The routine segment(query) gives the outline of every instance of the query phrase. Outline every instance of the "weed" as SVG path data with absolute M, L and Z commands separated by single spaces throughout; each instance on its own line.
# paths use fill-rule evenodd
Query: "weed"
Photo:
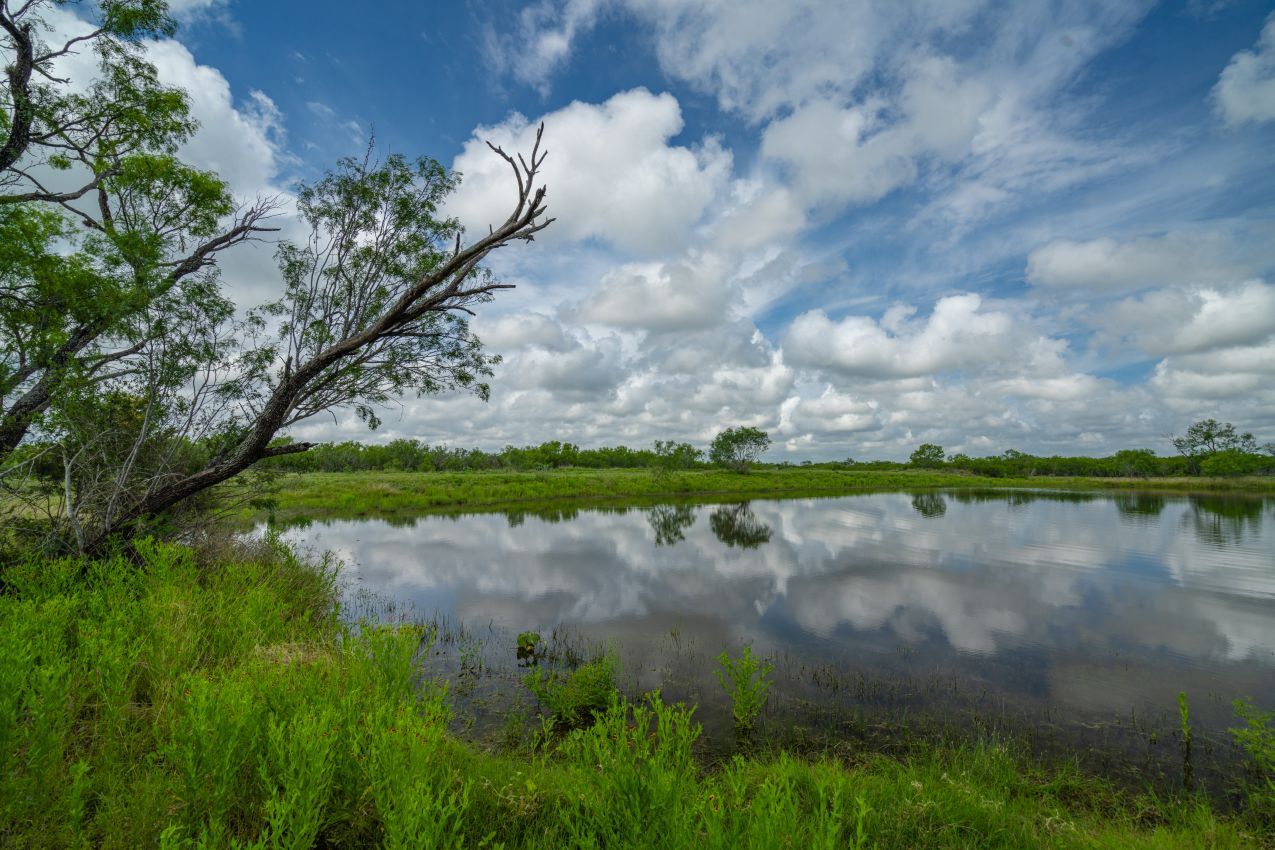
M 520 666 L 535 666 L 543 653 L 541 646 L 541 635 L 534 631 L 523 631 L 518 634 L 516 640 L 516 656 Z
M 1183 756 L 1183 785 L 1189 791 L 1194 789 L 1194 779 L 1192 755 L 1192 729 L 1190 719 L 1190 714 L 1187 696 L 1185 692 L 1179 692 L 1177 700 Z
M 731 699 L 733 719 L 736 729 L 744 735 L 752 731 L 765 705 L 771 685 L 770 676 L 774 665 L 754 656 L 751 646 L 745 646 L 739 659 L 732 659 L 726 651 L 718 657 L 718 669 L 716 674 L 721 685 Z
M 611 705 L 617 696 L 616 683 L 618 660 L 614 651 L 609 651 L 565 674 L 538 666 L 529 671 L 524 679 L 525 685 L 548 712 L 552 723 L 559 728 L 572 728 L 586 724 Z
M 1235 740 L 1245 752 L 1253 778 L 1248 797 L 1251 805 L 1269 820 L 1275 821 L 1275 711 L 1260 711 L 1250 701 L 1236 700 L 1233 705 L 1236 713 L 1246 725 L 1230 730 Z

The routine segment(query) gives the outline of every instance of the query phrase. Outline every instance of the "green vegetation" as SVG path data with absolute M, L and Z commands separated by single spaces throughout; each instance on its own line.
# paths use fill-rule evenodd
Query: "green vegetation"
M 1123 478 L 994 478 L 949 472 L 908 470 L 862 471 L 856 468 L 797 467 L 755 469 L 747 476 L 719 470 L 697 470 L 656 474 L 643 470 L 599 470 L 565 469 L 535 472 L 428 473 L 320 473 L 280 477 L 273 500 L 276 517 L 387 516 L 458 510 L 514 508 L 537 503 L 646 503 L 673 498 L 712 501 L 739 498 L 825 496 L 877 490 L 920 490 L 938 488 L 1026 488 L 1072 490 L 1111 490 L 1218 491 L 1275 493 L 1275 480 L 1270 477 L 1149 479 Z
M 537 664 L 526 675 L 524 683 L 548 714 L 550 723 L 557 728 L 575 728 L 592 722 L 611 705 L 616 694 L 617 657 L 614 652 L 608 651 L 568 672 L 551 671 Z
M 728 468 L 741 473 L 746 472 L 769 447 L 771 441 L 766 433 L 757 428 L 741 426 L 726 429 L 720 432 L 711 443 L 709 453 L 710 459 L 714 464 Z
M 593 721 L 543 739 L 537 750 L 482 751 L 448 733 L 449 705 L 445 686 L 421 679 L 419 663 L 431 637 L 419 628 L 344 625 L 334 600 L 332 570 L 310 567 L 267 543 L 254 550 L 197 550 L 140 541 L 134 559 L 33 561 L 8 567 L 0 600 L 0 845 L 21 848 L 120 847 L 828 847 L 1083 847 L 1242 848 L 1270 846 L 1270 810 L 1253 806 L 1229 815 L 1195 794 L 1166 799 L 1124 792 L 1068 766 L 1042 769 L 1011 746 L 990 742 L 964 747 L 919 746 L 904 758 L 840 751 L 811 761 L 765 752 L 709 767 L 695 758 L 698 728 L 692 708 L 665 703 L 657 692 L 632 701 L 610 691 Z M 1269 719 L 1252 714 L 1246 735 L 1270 782 Z
M 719 668 L 716 674 L 721 685 L 730 698 L 733 718 L 737 732 L 746 734 L 752 731 L 765 705 L 771 684 L 770 676 L 775 666 L 754 656 L 750 646 L 745 646 L 739 659 L 732 659 L 726 651 L 718 657 Z

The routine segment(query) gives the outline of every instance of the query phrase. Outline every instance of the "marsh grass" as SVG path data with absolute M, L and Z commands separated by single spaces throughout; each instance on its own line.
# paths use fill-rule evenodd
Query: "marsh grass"
M 813 497 L 885 490 L 920 490 L 938 488 L 1177 491 L 1275 493 L 1275 478 L 1067 478 L 1059 477 L 999 478 L 920 470 L 863 471 L 816 468 L 759 468 L 746 475 L 720 470 L 665 471 L 658 475 L 646 470 L 594 470 L 565 468 L 550 471 L 431 473 L 397 472 L 310 473 L 280 475 L 271 516 L 283 520 L 300 517 L 405 516 L 472 509 L 553 508 L 568 512 L 574 507 L 611 504 L 640 506 L 666 502 L 670 499 L 711 502 L 736 497 Z M 267 513 L 246 511 L 241 519 L 266 517 Z
M 228 549 L 208 555 L 173 545 L 144 544 L 137 560 L 33 561 L 7 566 L 0 596 L 0 846 L 17 848 L 600 847 L 855 847 L 892 848 L 1153 847 L 1269 847 L 1268 822 L 1249 813 L 1221 814 L 1196 794 L 1169 798 L 1129 794 L 1069 767 L 1041 769 L 1013 748 L 990 743 L 962 748 L 918 747 L 908 757 L 798 758 L 783 753 L 737 758 L 708 770 L 694 754 L 700 731 L 693 708 L 665 702 L 657 692 L 632 701 L 610 688 L 605 706 L 534 753 L 482 750 L 449 734 L 450 703 L 445 686 L 421 677 L 421 660 L 436 635 L 421 627 L 348 624 L 338 615 L 332 570 L 311 567 L 268 542 L 247 555 Z

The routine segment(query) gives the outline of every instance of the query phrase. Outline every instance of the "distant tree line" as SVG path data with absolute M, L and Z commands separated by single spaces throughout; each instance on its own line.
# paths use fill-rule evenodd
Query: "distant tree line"
M 656 440 L 651 449 L 620 447 L 582 448 L 570 442 L 554 441 L 520 447 L 509 445 L 495 452 L 427 444 L 418 440 L 402 439 L 379 445 L 351 441 L 316 445 L 305 453 L 281 455 L 266 462 L 268 468 L 299 472 L 400 471 L 542 470 L 568 467 L 592 469 L 611 468 L 645 469 L 670 471 L 722 467 L 742 472 L 753 466 L 788 468 L 793 463 L 761 464 L 756 459 L 769 445 L 769 436 L 756 428 L 727 428 L 716 437 L 707 453 L 685 442 Z M 1179 454 L 1159 457 L 1152 449 L 1125 449 L 1106 457 L 1068 456 L 1038 456 L 1012 449 L 996 455 L 975 457 L 960 453 L 949 455 L 938 444 L 926 443 L 918 447 L 906 462 L 852 460 L 799 464 L 803 468 L 874 470 L 932 469 L 998 478 L 1045 476 L 1084 477 L 1169 477 L 1195 475 L 1216 476 L 1275 473 L 1275 445 L 1258 446 L 1251 434 L 1237 432 L 1231 424 L 1208 420 L 1192 425 L 1184 436 L 1170 439 Z
M 634 449 L 624 446 L 584 449 L 570 442 L 552 441 L 520 447 L 509 445 L 496 452 L 428 444 L 415 439 L 399 439 L 380 445 L 352 441 L 318 444 L 305 453 L 281 456 L 266 462 L 265 466 L 273 469 L 300 472 L 395 471 L 431 472 L 493 470 L 529 471 L 568 467 L 595 468 L 691 469 L 708 466 L 703 461 L 704 453 L 685 443 L 658 441 L 652 449 Z

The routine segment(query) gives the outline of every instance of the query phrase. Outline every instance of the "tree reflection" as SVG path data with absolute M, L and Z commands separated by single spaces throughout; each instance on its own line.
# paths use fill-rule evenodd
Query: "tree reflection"
M 710 517 L 710 525 L 715 536 L 729 547 L 737 547 L 747 549 L 756 548 L 770 541 L 773 530 L 755 516 L 747 501 L 736 505 L 723 505 L 714 510 Z
M 1122 521 L 1133 523 L 1145 523 L 1157 519 L 1167 505 L 1167 500 L 1163 495 L 1143 493 L 1135 494 L 1117 494 L 1114 499 L 1117 510 Z
M 944 516 L 948 505 L 942 494 L 931 492 L 915 494 L 912 499 L 912 508 L 926 518 L 936 518 Z
M 655 534 L 655 542 L 657 546 L 670 546 L 685 540 L 685 531 L 695 523 L 695 514 L 691 507 L 683 505 L 660 505 L 650 509 L 647 513 L 647 520 Z
M 1191 510 L 1190 519 L 1198 539 L 1203 543 L 1219 548 L 1239 545 L 1247 535 L 1256 536 L 1260 534 L 1261 519 L 1266 499 L 1233 498 L 1214 496 L 1190 496 Z

